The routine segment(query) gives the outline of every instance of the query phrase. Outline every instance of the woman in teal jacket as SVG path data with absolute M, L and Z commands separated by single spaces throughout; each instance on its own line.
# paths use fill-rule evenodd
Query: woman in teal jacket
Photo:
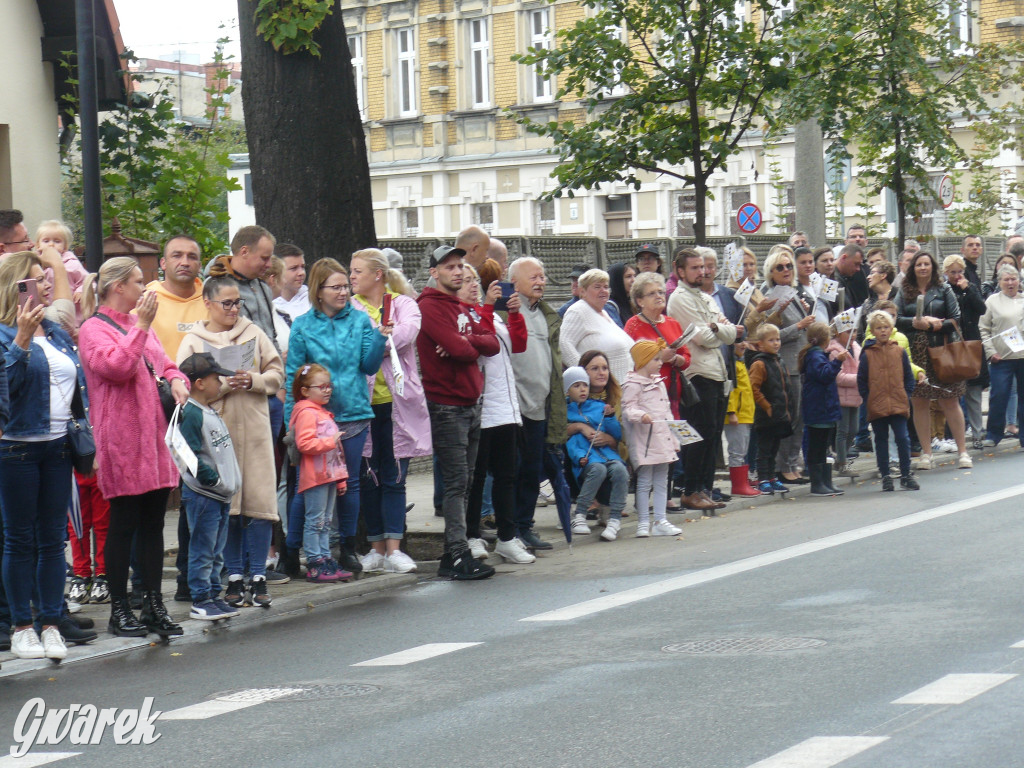
M 344 544 L 339 563 L 346 570 L 356 573 L 363 569 L 355 550 L 355 537 L 360 505 L 360 487 L 361 457 L 373 414 L 366 377 L 376 374 L 381 366 L 390 325 L 375 329 L 367 314 L 354 309 L 349 300 L 350 285 L 346 269 L 334 259 L 326 258 L 313 263 L 309 273 L 308 286 L 312 310 L 296 319 L 291 326 L 286 368 L 287 388 L 285 423 L 289 422 L 293 404 L 291 381 L 304 366 L 313 363 L 321 364 L 330 372 L 333 388 L 327 408 L 334 416 L 343 439 L 343 450 L 349 475 L 347 491 L 339 501 L 338 510 L 339 531 Z

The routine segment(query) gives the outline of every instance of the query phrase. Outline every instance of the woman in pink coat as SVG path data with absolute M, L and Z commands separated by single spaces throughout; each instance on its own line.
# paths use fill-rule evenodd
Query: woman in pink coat
M 157 310 L 157 293 L 146 290 L 143 275 L 134 257 L 116 257 L 105 262 L 98 273 L 86 278 L 83 306 L 87 318 L 79 332 L 80 356 L 89 388 L 91 405 L 90 415 L 96 439 L 99 489 L 111 506 L 105 553 L 111 599 L 111 616 L 107 630 L 118 636 L 144 636 L 148 630 L 162 635 L 181 634 L 181 628 L 169 619 L 160 594 L 164 549 L 164 517 L 169 494 L 180 478 L 163 439 L 168 425 L 160 403 L 154 374 L 170 381 L 175 401 L 182 405 L 188 398 L 187 380 L 164 351 L 151 325 Z M 137 534 L 137 561 L 145 592 L 142 612 L 137 620 L 128 603 L 127 586 L 130 552 Z M 100 305 L 95 316 L 90 317 L 97 300 Z
M 849 338 L 855 331 L 848 331 L 835 335 L 826 350 L 830 359 L 834 359 L 848 347 L 849 355 L 844 360 L 836 381 L 841 409 L 841 417 L 837 428 L 836 443 L 837 475 L 851 477 L 857 476 L 848 460 L 848 453 L 859 427 L 859 411 L 862 401 L 857 385 L 857 373 L 861 347 L 856 341 Z
M 374 416 L 363 452 L 368 480 L 362 487 L 361 507 L 372 549 L 362 560 L 363 571 L 411 572 L 416 565 L 400 548 L 406 521 L 406 477 L 410 458 L 432 454 L 429 417 L 417 366 L 415 345 L 421 322 L 418 303 L 408 296 L 406 280 L 400 272 L 391 269 L 385 256 L 378 249 L 364 249 L 353 254 L 349 268 L 353 294 L 352 306 L 368 314 L 375 327 L 390 328 L 387 350 L 379 373 L 367 379 Z M 402 382 L 398 384 L 392 360 L 395 353 L 400 363 Z M 382 316 L 385 297 L 389 297 L 390 313 L 388 319 Z

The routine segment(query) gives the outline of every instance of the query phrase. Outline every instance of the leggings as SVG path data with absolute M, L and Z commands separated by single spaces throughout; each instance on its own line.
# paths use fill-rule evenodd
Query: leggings
M 127 597 L 127 586 L 129 566 L 133 537 L 137 534 L 137 557 L 144 590 L 160 592 L 164 551 L 164 520 L 170 488 L 160 488 L 140 495 L 115 497 L 110 500 L 110 520 L 106 543 L 106 563 L 108 571 L 109 586 L 112 599 L 123 599 Z
M 812 426 L 808 427 L 809 436 L 808 449 L 808 465 L 822 464 L 826 463 L 828 448 L 832 441 L 835 433 L 836 427 L 833 425 L 828 427 Z

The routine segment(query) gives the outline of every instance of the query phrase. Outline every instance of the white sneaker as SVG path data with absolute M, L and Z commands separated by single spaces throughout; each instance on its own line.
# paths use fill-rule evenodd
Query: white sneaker
M 585 515 L 581 514 L 575 514 L 573 520 L 571 530 L 572 534 L 577 535 L 587 535 L 591 533 L 591 531 L 586 521 Z
M 621 520 L 612 518 L 608 520 L 608 522 L 604 530 L 601 534 L 601 539 L 608 541 L 615 541 L 621 526 Z
M 973 468 L 973 463 L 972 459 L 966 451 L 959 454 L 958 464 L 958 468 Z
M 26 659 L 40 659 L 46 656 L 43 646 L 33 627 L 29 627 L 22 630 L 18 630 L 13 633 L 11 640 L 11 652 L 19 658 Z
M 41 639 L 45 657 L 50 659 L 59 660 L 63 660 L 67 655 L 67 650 L 65 642 L 58 629 L 54 626 L 44 627 L 42 632 Z
M 932 454 L 922 454 L 917 460 L 916 466 L 915 468 L 920 471 L 929 470 L 933 469 Z
M 372 550 L 359 560 L 365 573 L 382 572 L 385 570 L 385 556 L 375 550 Z
M 388 572 L 393 573 L 407 573 L 417 570 L 416 562 L 402 550 L 396 550 L 392 553 L 382 558 L 384 562 L 383 569 Z
M 640 538 L 645 538 L 650 536 L 650 525 L 648 521 L 642 521 L 638 523 L 635 535 L 635 537 Z
M 518 538 L 514 538 L 506 542 L 499 539 L 495 546 L 494 552 L 509 562 L 520 564 L 526 564 L 535 562 L 536 558 L 534 555 L 528 552 Z
M 489 554 L 483 539 L 477 538 L 469 538 L 468 542 L 471 554 L 475 559 L 482 560 L 486 560 Z
M 946 453 L 957 453 L 958 451 L 955 441 L 951 439 L 947 439 L 942 441 L 942 451 Z
M 682 530 L 676 526 L 672 524 L 666 519 L 664 519 L 655 521 L 651 529 L 651 536 L 676 536 L 681 534 Z

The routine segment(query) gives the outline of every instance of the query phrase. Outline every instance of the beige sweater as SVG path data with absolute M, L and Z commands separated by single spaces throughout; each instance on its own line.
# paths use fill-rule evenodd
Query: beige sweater
M 999 354 L 1001 359 L 1024 359 L 1024 352 L 1012 352 L 1002 338 L 996 338 L 1002 333 L 1012 327 L 1017 327 L 1024 338 L 1024 296 L 1019 294 L 1011 299 L 1001 291 L 990 295 L 986 301 L 986 311 L 979 321 L 979 328 L 986 358 L 990 358 L 994 354 Z

